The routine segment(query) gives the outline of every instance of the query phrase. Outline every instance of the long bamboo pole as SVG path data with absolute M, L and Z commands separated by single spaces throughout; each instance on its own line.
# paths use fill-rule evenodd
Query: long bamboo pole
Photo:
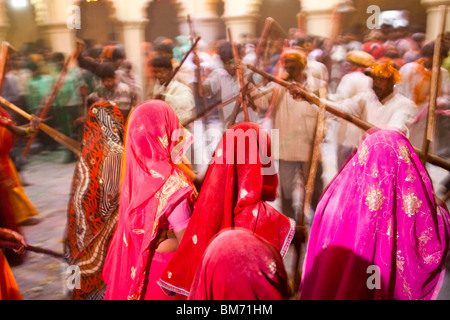
M 315 186 L 315 182 L 317 175 L 319 162 L 321 159 L 321 148 L 325 133 L 326 110 L 326 106 L 322 99 L 320 106 L 317 121 L 314 144 L 310 164 L 310 170 L 304 192 L 303 207 L 299 217 L 297 219 L 297 229 L 300 234 L 305 227 L 305 217 L 308 213 L 311 207 L 312 200 Z M 301 263 L 302 244 L 307 240 L 301 235 L 294 244 L 296 248 L 294 258 L 294 289 L 297 290 L 300 284 L 301 278 L 301 269 L 302 261 Z M 321 87 L 320 94 L 321 97 L 326 97 L 326 89 Z
M 189 50 L 185 55 L 180 63 L 175 69 L 172 73 L 171 77 L 163 84 L 166 89 L 170 83 L 175 77 L 178 73 L 190 54 L 194 51 L 197 45 L 201 38 L 202 37 L 197 37 L 197 38 Z
M 47 134 L 57 142 L 63 145 L 76 154 L 79 155 L 81 151 L 81 144 L 77 141 L 68 137 L 54 129 L 43 123 L 39 123 L 39 129 L 40 129 Z M 32 116 L 27 113 L 4 98 L 4 97 L 0 96 L 0 103 L 6 107 L 22 116 L 32 122 Z
M 9 47 L 7 43 L 8 42 L 2 42 L 1 50 L 0 63 L 0 94 L 1 92 L 2 87 L 6 72 L 7 61 L 9 52 Z
M 240 104 L 242 104 L 242 108 L 244 113 L 244 118 L 247 123 L 249 121 L 249 117 L 246 100 L 245 99 L 244 86 L 245 88 L 244 80 L 243 71 L 239 68 L 236 69 L 236 74 L 238 79 L 240 90 L 240 97 L 237 103 L 233 112 L 233 120 L 235 120 L 235 118 L 239 112 Z M 227 28 L 229 39 L 229 40 L 232 46 L 233 55 L 236 62 L 239 66 L 241 61 L 237 47 L 234 41 L 233 40 L 231 29 Z M 233 122 L 229 125 L 233 125 L 235 121 L 231 121 Z
M 46 249 L 29 245 L 23 248 L 27 251 L 48 255 L 59 259 L 64 259 L 64 255 L 48 249 Z M 0 248 L 15 250 L 19 250 L 22 246 L 18 244 L 12 242 L 6 241 L 0 241 Z
M 343 111 L 339 110 L 336 104 L 330 101 L 325 99 L 321 99 L 314 94 L 304 89 L 297 88 L 298 93 L 306 100 L 313 104 L 319 106 L 322 102 L 326 106 L 326 110 L 330 113 L 349 122 L 366 131 L 371 129 L 375 127 L 374 125 L 355 116 L 349 114 Z M 253 70 L 267 79 L 285 87 L 289 88 L 293 85 L 288 82 L 278 78 L 262 70 L 260 70 L 248 64 L 247 67 Z M 432 154 L 428 154 L 427 158 L 427 162 L 434 165 L 450 171 L 450 161 L 444 159 Z M 423 153 L 421 149 L 413 148 L 419 157 L 423 157 Z
M 279 86 L 275 87 L 271 97 L 270 103 L 265 116 L 264 122 L 268 122 L 271 118 L 275 107 L 275 104 L 278 98 L 280 90 Z M 279 78 L 281 77 L 284 71 L 284 60 L 283 53 L 289 45 L 289 41 L 285 39 L 283 46 L 283 50 L 277 65 L 276 73 L 276 77 Z
M 196 120 L 198 120 L 202 119 L 207 116 L 216 109 L 220 110 L 221 109 L 227 105 L 238 100 L 240 96 L 241 95 L 237 95 L 223 102 L 219 101 L 212 104 L 200 113 L 193 117 L 187 120 L 183 123 L 181 124 L 185 127 L 186 127 Z M 250 89 L 250 91 L 254 90 L 262 85 L 262 83 L 259 83 L 254 87 Z
M 425 164 L 427 161 L 430 145 L 433 139 L 435 134 L 436 108 L 439 84 L 441 64 L 441 50 L 443 43 L 443 35 L 445 30 L 446 14 L 446 6 L 442 4 L 439 8 L 439 15 L 438 28 L 439 32 L 435 44 L 433 62 L 431 82 L 430 96 L 428 112 L 428 116 L 426 125 L 426 129 L 424 138 L 422 150 L 423 151 L 422 160 Z

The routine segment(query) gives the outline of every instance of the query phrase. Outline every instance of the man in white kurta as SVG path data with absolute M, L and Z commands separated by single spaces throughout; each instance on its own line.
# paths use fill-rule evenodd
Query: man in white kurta
M 224 102 L 236 96 L 240 93 L 240 87 L 238 78 L 236 74 L 236 70 L 238 66 L 233 56 L 232 47 L 229 42 L 225 42 L 218 46 L 218 52 L 220 59 L 220 65 L 211 72 L 205 80 L 203 84 L 207 93 L 210 97 L 218 96 L 221 102 Z M 228 104 L 219 110 L 223 126 L 223 130 L 226 130 L 232 124 L 233 112 L 237 101 Z M 252 122 L 257 123 L 259 119 L 259 115 L 256 111 L 249 107 L 248 109 L 249 119 Z M 242 109 L 235 118 L 235 123 L 243 122 L 244 118 Z
M 400 74 L 391 60 L 385 59 L 374 64 L 366 74 L 370 75 L 373 80 L 373 87 L 371 91 L 361 93 L 336 105 L 340 109 L 349 113 L 355 115 L 377 127 L 389 128 L 401 131 L 407 135 L 409 134 L 409 126 L 417 113 L 417 107 L 414 102 L 394 90 L 394 86 L 400 79 Z
M 169 80 L 173 72 L 171 58 L 164 56 L 156 56 L 152 62 L 153 70 L 156 80 L 152 93 L 148 98 L 158 98 L 163 100 L 169 104 L 182 124 L 188 120 L 195 116 L 195 100 L 191 88 L 174 78 L 170 82 L 166 88 L 163 84 L 168 80 Z
M 364 68 L 366 68 L 373 64 L 375 60 L 373 56 L 363 51 L 351 51 L 347 53 L 347 69 L 350 71 L 344 75 L 340 81 L 335 93 L 328 96 L 330 100 L 338 102 L 351 98 L 361 93 L 372 91 L 372 78 L 364 74 Z M 345 120 L 341 119 L 338 120 L 337 141 L 337 169 L 341 168 L 344 163 L 358 143 L 365 132 L 361 129 Z
M 303 200 L 304 188 L 308 177 L 318 115 L 317 108 L 313 107 L 308 101 L 301 99 L 294 99 L 289 90 L 271 82 L 257 95 L 261 98 L 255 100 L 259 108 L 264 109 L 269 106 L 275 87 L 279 90 L 278 96 L 275 101 L 272 113 L 272 128 L 278 131 L 279 139 L 278 145 L 275 140 L 272 145 L 274 158 L 279 161 L 279 180 L 280 184 L 282 213 L 289 217 L 294 219 L 298 218 L 298 212 L 303 209 Z M 326 86 L 326 83 L 317 79 L 307 67 L 307 61 L 306 54 L 300 50 L 294 49 L 289 49 L 284 52 L 285 70 L 288 75 L 287 81 L 300 84 L 310 91 L 317 92 L 320 86 Z M 319 169 L 315 186 L 320 195 L 322 187 L 321 174 Z M 267 98 L 264 105 L 261 95 L 265 94 Z

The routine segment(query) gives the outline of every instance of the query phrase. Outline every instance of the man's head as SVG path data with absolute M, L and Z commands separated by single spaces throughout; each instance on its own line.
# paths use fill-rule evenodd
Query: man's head
M 366 74 L 372 77 L 373 81 L 373 89 L 380 101 L 389 96 L 394 90 L 394 85 L 399 82 L 400 82 L 401 78 L 400 72 L 396 69 L 393 61 L 387 58 L 383 58 L 378 61 L 369 68 Z
M 52 61 L 58 68 L 62 68 L 65 62 L 65 57 L 63 53 L 59 52 L 55 52 L 52 57 Z
M 152 62 L 153 72 L 156 79 L 162 84 L 166 82 L 170 79 L 171 76 L 173 71 L 173 67 L 171 58 L 167 55 L 159 55 L 154 58 Z
M 423 46 L 420 52 L 421 57 L 424 61 L 424 67 L 430 69 L 432 68 L 435 48 L 435 42 L 429 42 Z M 444 47 L 446 46 L 442 46 L 441 49 L 441 57 L 442 59 L 446 57 L 448 53 L 448 50 Z
M 116 74 L 115 76 L 116 69 L 116 65 L 112 63 L 102 63 L 98 68 L 96 73 L 101 79 L 102 83 L 107 90 L 110 91 L 114 90 L 116 86 Z
M 125 55 L 124 51 L 120 48 L 114 45 L 108 45 L 103 48 L 103 49 L 101 53 L 101 59 L 105 61 L 113 62 L 119 65 L 120 65 L 123 60 L 125 59 Z
M 168 59 L 173 59 L 173 48 L 174 46 L 172 42 L 160 42 L 154 45 L 154 50 L 155 56 L 166 56 L 170 58 Z
M 302 75 L 307 63 L 307 57 L 305 53 L 299 49 L 291 48 L 284 51 L 282 56 L 284 60 L 284 67 L 286 71 L 289 75 L 289 77 L 295 79 Z

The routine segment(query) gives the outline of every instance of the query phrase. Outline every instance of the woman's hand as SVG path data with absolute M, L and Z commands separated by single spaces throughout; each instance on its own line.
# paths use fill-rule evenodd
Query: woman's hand
M 27 245 L 22 235 L 12 230 L 8 229 L 0 229 L 0 239 L 20 245 L 19 249 L 14 249 L 14 252 L 21 254 L 23 254 Z

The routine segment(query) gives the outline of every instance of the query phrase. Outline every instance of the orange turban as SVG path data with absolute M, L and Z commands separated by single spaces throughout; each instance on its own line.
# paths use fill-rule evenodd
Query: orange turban
M 300 65 L 303 67 L 307 64 L 307 57 L 305 53 L 302 50 L 291 48 L 284 50 L 282 57 L 283 56 L 284 59 L 291 59 L 295 61 Z
M 395 68 L 395 63 L 391 60 L 387 58 L 382 58 L 376 62 L 370 67 L 366 73 L 367 74 L 373 77 L 381 78 L 386 79 L 393 77 L 395 83 L 399 83 L 401 80 L 401 74 L 397 68 Z

